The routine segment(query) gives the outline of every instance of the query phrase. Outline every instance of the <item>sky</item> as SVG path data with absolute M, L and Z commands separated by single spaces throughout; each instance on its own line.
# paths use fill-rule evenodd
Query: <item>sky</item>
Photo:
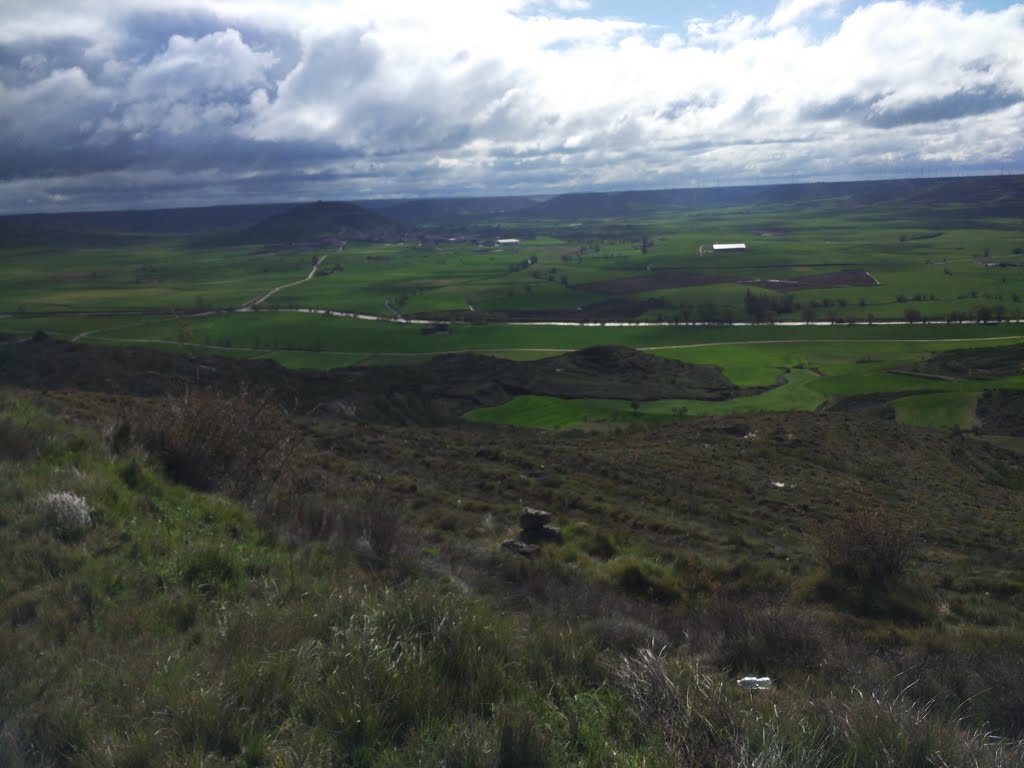
M 815 0 L 665 2 L 654 0 L 12 0 L 0 2 L 0 212 L 120 209 L 332 199 L 528 194 L 920 176 L 1024 173 L 1024 4 L 974 0 L 959 2 Z

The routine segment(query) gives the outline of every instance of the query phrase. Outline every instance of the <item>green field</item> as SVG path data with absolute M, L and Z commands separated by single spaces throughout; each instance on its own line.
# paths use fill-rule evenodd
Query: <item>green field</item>
M 520 247 L 506 248 L 420 235 L 395 243 L 224 245 L 178 236 L 112 234 L 102 248 L 92 236 L 79 245 L 9 244 L 0 247 L 0 312 L 229 309 L 306 275 L 314 259 L 324 258 L 316 278 L 272 296 L 266 307 L 319 307 L 384 315 L 456 312 L 497 319 L 508 313 L 545 311 L 574 320 L 601 313 L 593 306 L 610 300 L 655 301 L 661 304 L 633 307 L 624 318 L 735 321 L 763 320 L 904 319 L 909 311 L 931 319 L 976 315 L 982 307 L 990 317 L 1021 318 L 1024 267 L 1008 265 L 1024 263 L 1024 218 L 1002 209 L 958 203 L 857 204 L 842 196 L 810 201 L 689 211 L 649 211 L 631 218 L 576 221 L 509 219 L 478 223 L 522 238 Z M 823 276 L 844 272 L 870 275 L 879 284 L 831 285 Z M 745 252 L 712 253 L 712 243 L 744 241 Z M 747 291 L 771 305 L 762 312 L 747 304 Z M 709 284 L 697 285 L 679 275 L 701 276 Z M 807 284 L 770 282 L 810 280 Z
M 856 395 L 895 394 L 890 401 L 897 421 L 921 426 L 969 428 L 976 425 L 974 406 L 980 393 L 989 388 L 1024 389 L 1024 374 L 985 381 L 945 381 L 889 372 L 888 368 L 908 366 L 944 349 L 973 348 L 984 344 L 1005 343 L 976 340 L 952 341 L 915 340 L 895 341 L 835 340 L 829 343 L 792 340 L 767 343 L 725 344 L 663 350 L 661 354 L 688 362 L 718 365 L 734 383 L 749 386 L 774 386 L 762 394 L 719 402 L 688 400 L 663 400 L 644 402 L 617 400 L 562 400 L 558 398 L 523 396 L 499 406 L 473 410 L 466 416 L 470 421 L 538 427 L 568 427 L 600 422 L 628 423 L 640 420 L 663 420 L 689 416 L 762 411 L 814 410 L 828 402 Z
M 960 320 L 1020 320 L 1024 302 L 1024 219 L 1009 205 L 877 201 L 823 195 L 798 202 L 724 206 L 699 210 L 642 208 L 634 215 L 599 219 L 491 218 L 474 226 L 521 239 L 519 247 L 494 247 L 478 236 L 445 237 L 428 228 L 395 243 L 326 240 L 308 243 L 216 245 L 221 241 L 196 236 L 122 233 L 45 242 L 5 242 L 0 249 L 0 331 L 20 338 L 41 330 L 54 336 L 104 344 L 147 344 L 185 351 L 275 360 L 289 367 L 321 368 L 418 362 L 444 352 L 476 352 L 517 359 L 535 358 L 594 345 L 624 345 L 685 361 L 719 366 L 736 385 L 773 388 L 758 395 L 722 403 L 686 402 L 561 401 L 531 397 L 472 413 L 473 420 L 551 426 L 749 410 L 814 409 L 851 395 L 884 395 L 899 420 L 921 425 L 969 427 L 974 424 L 973 404 L 984 387 L 1022 388 L 1022 376 L 1010 376 L 995 382 L 943 381 L 893 373 L 944 349 L 1020 341 L 1024 326 L 1011 322 L 977 324 Z M 399 317 L 449 321 L 445 332 L 425 334 L 421 325 L 384 322 Z M 378 321 L 314 314 L 323 310 L 372 314 Z M 743 252 L 714 253 L 712 243 L 746 242 Z M 257 312 L 237 311 L 264 296 Z

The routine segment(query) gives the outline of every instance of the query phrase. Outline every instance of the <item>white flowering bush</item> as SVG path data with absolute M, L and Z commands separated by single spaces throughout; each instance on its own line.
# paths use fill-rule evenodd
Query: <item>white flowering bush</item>
M 66 491 L 44 493 L 41 499 L 41 506 L 47 517 L 57 534 L 65 538 L 74 538 L 83 534 L 92 524 L 92 509 L 86 499 L 72 492 Z

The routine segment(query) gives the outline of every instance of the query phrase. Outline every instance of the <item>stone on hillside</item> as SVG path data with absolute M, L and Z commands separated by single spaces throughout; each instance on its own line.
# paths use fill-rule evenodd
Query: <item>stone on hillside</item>
M 540 551 L 539 545 L 526 543 L 522 541 L 512 540 L 507 540 L 501 545 L 503 549 L 507 549 L 515 554 L 526 557 L 532 557 Z
M 525 529 L 520 532 L 520 540 L 528 544 L 538 544 L 542 542 L 552 542 L 562 544 L 563 538 L 561 531 L 558 527 L 544 525 L 538 528 Z
M 529 507 L 524 507 L 520 519 L 520 525 L 524 531 L 534 530 L 543 528 L 551 519 L 551 515 L 546 511 Z

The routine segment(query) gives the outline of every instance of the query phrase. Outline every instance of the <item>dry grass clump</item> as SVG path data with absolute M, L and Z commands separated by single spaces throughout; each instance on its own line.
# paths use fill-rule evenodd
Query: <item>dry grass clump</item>
M 638 738 L 659 744 L 673 765 L 729 765 L 734 763 L 739 743 L 737 713 L 722 681 L 703 671 L 696 664 L 684 662 L 667 654 L 665 648 L 658 649 L 652 646 L 643 648 L 634 653 L 620 656 L 611 670 L 611 676 L 624 695 Z
M 55 491 L 44 494 L 40 499 L 40 506 L 49 524 L 58 536 L 65 539 L 75 539 L 83 535 L 92 525 L 92 518 L 93 510 L 86 499 L 70 491 Z
M 786 605 L 764 605 L 724 601 L 697 613 L 691 619 L 691 640 L 697 648 L 710 654 L 716 664 L 736 675 L 768 675 L 777 677 L 791 671 L 808 672 L 819 669 L 824 663 L 830 643 L 834 642 L 820 621 L 808 610 Z

